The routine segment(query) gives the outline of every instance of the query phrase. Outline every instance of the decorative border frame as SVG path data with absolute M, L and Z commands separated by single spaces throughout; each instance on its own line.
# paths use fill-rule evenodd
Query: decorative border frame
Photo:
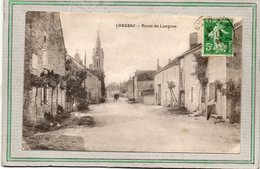
M 257 38 L 256 34 L 257 24 L 256 26 L 257 18 L 257 3 L 247 3 L 225 2 L 158 2 L 117 1 L 49 1 L 44 1 L 8 0 L 8 53 L 7 76 L 7 134 L 6 157 L 6 162 L 78 162 L 115 163 L 174 163 L 181 164 L 179 163 L 200 164 L 255 164 L 255 93 L 256 85 L 255 87 L 256 77 L 256 42 Z M 159 7 L 251 7 L 252 11 L 252 41 L 251 82 L 251 129 L 250 160 L 203 160 L 181 159 L 111 159 L 83 158 L 57 158 L 23 157 L 12 157 L 11 150 L 11 134 L 12 112 L 12 53 L 13 15 L 13 5 L 42 5 L 67 6 L 71 5 L 76 6 L 139 6 L 152 7 L 150 6 Z

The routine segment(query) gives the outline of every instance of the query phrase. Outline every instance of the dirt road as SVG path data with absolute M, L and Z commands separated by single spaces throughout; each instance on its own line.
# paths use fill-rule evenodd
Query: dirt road
M 52 134 L 74 136 L 81 136 L 84 140 L 84 147 L 86 151 L 136 151 L 140 152 L 144 151 L 149 152 L 196 152 L 233 153 L 238 153 L 240 145 L 240 132 L 239 127 L 223 123 L 214 124 L 213 120 L 206 121 L 205 117 L 190 117 L 186 115 L 181 115 L 171 114 L 161 107 L 157 107 L 152 105 L 136 104 L 130 104 L 122 99 L 116 102 L 110 100 L 103 104 L 91 105 L 90 107 L 90 111 L 78 113 L 75 113 L 76 116 L 93 116 L 97 124 L 94 128 L 85 127 L 81 127 L 61 129 L 56 131 L 48 132 Z

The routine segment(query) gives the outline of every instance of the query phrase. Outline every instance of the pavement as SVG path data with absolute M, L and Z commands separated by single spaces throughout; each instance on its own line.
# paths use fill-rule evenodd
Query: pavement
M 106 103 L 90 105 L 90 110 L 83 112 L 75 112 L 74 116 L 92 116 L 96 123 L 96 127 L 85 127 L 79 126 L 71 128 L 60 129 L 56 131 L 47 132 L 46 134 L 62 135 L 82 137 L 84 141 L 84 150 L 89 151 L 113 151 L 136 152 L 182 152 L 215 153 L 239 153 L 240 149 L 240 129 L 239 125 L 232 125 L 225 123 L 217 123 L 215 124 L 213 120 L 206 120 L 206 118 L 202 116 L 196 117 L 185 115 L 181 115 L 169 113 L 165 108 L 152 105 L 147 105 L 139 103 L 130 104 L 125 99 L 121 99 L 116 102 L 111 99 L 106 101 Z

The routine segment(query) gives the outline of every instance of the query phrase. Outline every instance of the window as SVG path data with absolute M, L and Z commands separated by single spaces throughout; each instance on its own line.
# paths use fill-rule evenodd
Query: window
M 194 95 L 193 91 L 194 92 L 193 86 L 192 88 L 191 86 L 190 95 L 190 99 L 191 103 L 192 103 L 194 99 L 193 100 Z
M 143 94 L 142 92 L 139 92 L 139 93 L 140 98 Z
M 206 89 L 207 88 L 203 87 L 202 90 L 201 102 L 204 103 L 205 103 Z
M 44 48 L 43 50 L 42 59 L 42 66 L 45 68 L 47 68 L 48 63 L 48 59 L 47 52 Z
M 165 106 L 167 106 L 167 89 L 165 92 L 165 103 L 166 101 Z
M 183 68 L 184 66 L 184 59 L 181 59 L 180 62 L 180 67 Z
M 211 83 L 209 85 L 209 100 L 212 100 L 215 96 L 214 85 L 215 84 Z
M 44 105 L 48 104 L 48 88 L 47 87 L 43 87 L 42 89 L 41 96 L 41 101 L 42 105 Z
M 164 84 L 164 79 L 165 73 L 163 71 L 163 82 Z
M 37 69 L 38 69 L 38 56 L 34 54 L 32 54 L 32 68 Z

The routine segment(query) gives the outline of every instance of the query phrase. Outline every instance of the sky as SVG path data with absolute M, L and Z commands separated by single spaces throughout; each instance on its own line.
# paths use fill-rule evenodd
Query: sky
M 199 16 L 175 16 L 167 14 L 159 15 L 137 14 L 95 13 L 60 13 L 65 45 L 69 55 L 74 56 L 77 50 L 80 56 L 83 61 L 86 52 L 86 58 L 87 65 L 92 64 L 92 53 L 95 46 L 98 30 L 99 32 L 101 41 L 101 45 L 104 51 L 104 62 L 105 80 L 106 84 L 114 82 L 121 82 L 130 78 L 136 70 L 156 70 L 157 60 L 158 58 L 160 62 L 160 66 L 165 66 L 167 63 L 169 58 L 173 59 L 184 52 L 189 49 L 189 34 L 196 31 L 194 28 L 194 24 L 198 17 Z M 135 28 L 123 27 L 116 27 L 121 24 L 135 24 Z M 161 25 L 173 25 L 173 28 L 160 28 Z M 142 24 L 154 26 L 149 28 L 145 27 L 142 27 Z M 155 28 L 155 24 L 159 26 L 160 27 Z

